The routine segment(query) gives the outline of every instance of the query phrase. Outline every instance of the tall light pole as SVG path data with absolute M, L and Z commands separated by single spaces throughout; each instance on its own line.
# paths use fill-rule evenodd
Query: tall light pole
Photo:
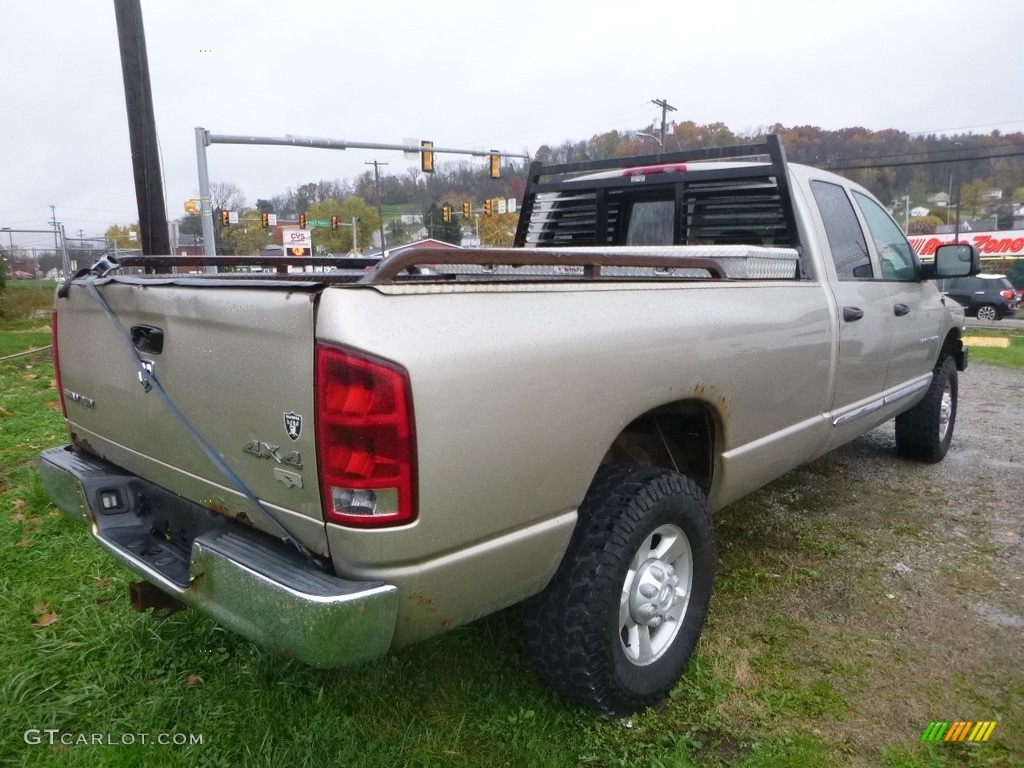
M 909 234 L 909 225 L 910 211 L 909 206 L 910 198 L 909 194 L 904 196 L 905 206 L 905 222 L 904 235 Z

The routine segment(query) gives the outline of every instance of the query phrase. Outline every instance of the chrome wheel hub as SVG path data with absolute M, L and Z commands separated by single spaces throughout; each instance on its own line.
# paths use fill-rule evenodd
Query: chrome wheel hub
M 951 382 L 947 382 L 943 391 L 940 404 L 939 421 L 939 437 L 940 441 L 945 439 L 949 430 L 953 406 Z
M 639 666 L 653 663 L 666 652 L 681 627 L 691 593 L 693 566 L 691 549 L 685 533 L 677 526 L 669 524 L 655 529 L 642 543 L 632 560 L 624 582 L 620 601 L 619 632 L 622 648 L 628 660 Z
M 671 610 L 678 599 L 677 591 L 679 579 L 672 565 L 656 558 L 652 558 L 643 565 L 634 581 L 634 585 L 630 595 L 630 613 L 634 622 L 654 627 L 658 627 L 671 616 Z

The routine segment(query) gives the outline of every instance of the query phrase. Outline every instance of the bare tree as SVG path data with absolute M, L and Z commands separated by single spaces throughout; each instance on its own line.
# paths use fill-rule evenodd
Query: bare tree
M 212 182 L 210 186 L 212 205 L 212 209 L 217 210 L 240 211 L 247 207 L 246 197 L 240 187 L 234 183 L 218 182 Z

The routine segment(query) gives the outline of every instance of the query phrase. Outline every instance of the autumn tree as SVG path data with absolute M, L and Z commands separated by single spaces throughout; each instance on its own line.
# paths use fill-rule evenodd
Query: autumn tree
M 222 236 L 225 248 L 235 255 L 246 256 L 259 254 L 265 246 L 270 243 L 270 231 L 263 228 L 261 221 L 261 212 L 255 209 L 239 211 L 239 223 L 222 229 Z
M 332 215 L 338 215 L 339 227 L 336 231 L 328 228 L 316 228 L 313 232 L 313 243 L 315 249 L 334 254 L 345 254 L 353 251 L 353 231 L 351 225 L 355 219 L 358 237 L 356 238 L 360 252 L 367 249 L 372 245 L 374 233 L 378 231 L 380 221 L 377 210 L 369 205 L 363 198 L 353 195 L 346 198 L 344 202 L 331 198 L 312 204 L 306 214 L 313 219 L 330 220 Z
M 481 216 L 478 223 L 481 245 L 485 247 L 512 247 L 519 217 L 519 213 L 506 213 L 487 216 Z
M 971 217 L 976 216 L 986 200 L 989 186 L 984 180 L 976 180 L 961 185 L 960 198 L 962 210 L 965 212 L 969 211 Z
M 933 234 L 937 231 L 937 227 L 945 223 L 942 219 L 932 215 L 921 217 L 914 217 L 909 220 L 908 230 L 908 234 L 920 235 L 925 234 Z
M 116 245 L 117 248 L 122 250 L 135 249 L 140 248 L 140 243 L 138 237 L 138 233 L 140 229 L 139 224 L 136 223 L 131 225 L 121 225 L 113 224 L 109 226 L 105 232 L 105 236 L 108 241 Z

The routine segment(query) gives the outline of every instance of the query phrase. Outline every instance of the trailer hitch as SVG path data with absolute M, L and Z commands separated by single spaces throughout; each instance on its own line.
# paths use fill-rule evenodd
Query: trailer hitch
M 152 608 L 152 618 L 159 621 L 164 620 L 188 607 L 186 604 L 167 594 L 147 581 L 129 583 L 129 595 L 132 608 L 141 613 L 143 613 Z

